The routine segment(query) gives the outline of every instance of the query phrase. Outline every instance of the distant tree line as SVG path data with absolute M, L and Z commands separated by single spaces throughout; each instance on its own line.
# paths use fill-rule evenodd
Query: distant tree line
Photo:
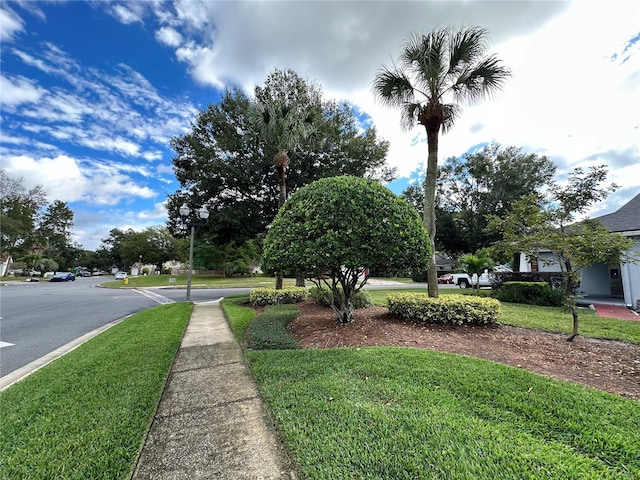
M 48 203 L 46 199 L 46 192 L 41 184 L 29 189 L 25 185 L 24 177 L 11 177 L 4 169 L 0 169 L 0 244 L 4 255 L 11 256 L 15 262 L 24 263 L 27 268 L 42 271 L 50 271 L 72 267 L 81 255 L 82 251 L 81 247 L 71 236 L 74 215 L 65 202 L 58 200 Z

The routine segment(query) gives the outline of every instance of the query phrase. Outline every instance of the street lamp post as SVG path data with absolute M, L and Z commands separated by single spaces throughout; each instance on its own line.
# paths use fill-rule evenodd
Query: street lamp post
M 199 222 L 189 222 L 188 217 L 191 211 L 186 203 L 181 206 L 179 211 L 183 224 L 191 229 L 190 234 L 190 240 L 189 257 L 187 281 L 186 301 L 191 301 L 191 289 L 192 279 L 193 259 L 194 239 L 196 226 L 204 226 L 209 215 L 208 210 L 203 206 L 198 210 Z

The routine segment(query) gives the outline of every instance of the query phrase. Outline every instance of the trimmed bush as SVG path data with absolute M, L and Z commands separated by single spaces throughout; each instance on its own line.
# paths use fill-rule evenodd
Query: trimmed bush
M 393 293 L 388 295 L 387 300 L 389 311 L 407 321 L 414 321 L 438 324 L 452 324 L 456 325 L 471 324 L 482 325 L 497 322 L 500 314 L 500 302 L 494 299 L 460 295 L 448 295 L 437 298 L 431 298 L 425 293 Z
M 333 300 L 333 295 L 330 289 L 325 287 L 321 289 L 315 286 L 310 289 L 310 296 L 318 303 L 326 307 L 331 307 Z M 365 291 L 360 290 L 352 298 L 353 307 L 356 309 L 366 308 L 372 305 Z M 343 295 L 341 287 L 339 289 L 340 294 Z
M 250 301 L 252 305 L 257 306 L 273 305 L 290 304 L 294 304 L 303 301 L 308 297 L 309 293 L 308 289 L 304 287 L 291 287 L 278 290 L 271 288 L 262 288 L 251 290 L 250 295 Z
M 552 288 L 547 282 L 527 282 L 511 281 L 503 283 L 499 290 L 495 293 L 495 298 L 503 302 L 527 304 L 541 306 L 553 306 L 558 307 L 563 305 L 565 301 L 565 296 L 563 291 L 556 288 Z
M 492 288 L 494 289 L 498 289 L 506 282 L 543 282 L 548 284 L 552 287 L 558 289 L 563 289 L 565 284 L 564 275 L 562 272 L 492 272 L 491 278 Z
M 294 349 L 300 348 L 296 339 L 287 330 L 288 324 L 296 318 L 300 313 L 299 309 L 294 305 L 271 305 L 266 307 L 264 312 L 255 318 L 248 328 L 245 335 L 246 340 L 249 347 L 257 350 Z
M 427 282 L 428 276 L 428 272 L 426 271 L 419 271 L 421 272 L 416 272 L 412 273 L 411 277 L 413 282 L 419 283 L 423 283 Z

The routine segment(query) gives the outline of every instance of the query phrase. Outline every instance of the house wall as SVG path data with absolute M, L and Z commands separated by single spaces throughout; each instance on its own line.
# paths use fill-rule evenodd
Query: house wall
M 640 262 L 634 264 L 632 263 L 623 264 L 621 267 L 621 271 L 625 304 L 634 309 L 639 309 L 640 293 Z M 631 250 L 631 256 L 635 255 L 635 259 L 640 259 L 640 237 L 632 237 L 637 241 Z
M 599 263 L 586 267 L 582 276 L 580 288 L 580 292 L 587 295 L 602 295 L 609 296 L 611 293 L 611 289 L 609 279 L 609 266 L 603 263 Z
M 537 265 L 537 271 L 542 272 L 561 272 L 562 268 L 555 258 L 551 253 L 540 252 L 538 256 Z M 532 260 L 524 255 L 521 255 L 520 272 L 529 272 L 534 271 L 532 268 Z

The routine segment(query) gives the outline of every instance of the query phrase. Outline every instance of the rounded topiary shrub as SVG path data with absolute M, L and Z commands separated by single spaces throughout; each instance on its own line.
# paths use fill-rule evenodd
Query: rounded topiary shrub
M 279 271 L 302 271 L 318 285 L 322 285 L 333 290 L 333 309 L 339 322 L 346 323 L 353 321 L 353 296 L 365 285 L 368 270 L 385 271 L 407 270 L 414 271 L 427 270 L 429 261 L 429 239 L 418 214 L 412 206 L 376 181 L 355 177 L 343 176 L 322 179 L 305 186 L 292 195 L 278 213 L 271 226 L 263 245 L 263 268 Z

